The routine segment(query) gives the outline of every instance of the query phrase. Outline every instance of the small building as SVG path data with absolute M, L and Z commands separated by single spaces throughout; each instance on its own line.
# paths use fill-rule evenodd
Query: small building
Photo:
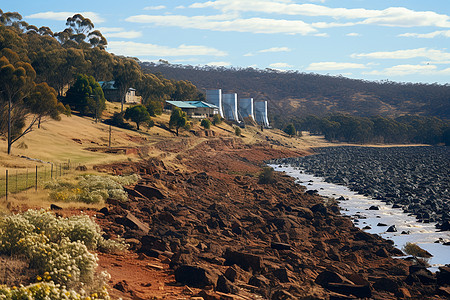
M 219 107 L 215 105 L 201 101 L 166 101 L 165 109 L 172 110 L 174 106 L 179 108 L 186 113 L 188 117 L 195 118 L 202 118 L 211 117 L 216 114 L 219 114 Z
M 108 101 L 113 102 L 121 102 L 122 100 L 118 88 L 114 87 L 115 81 L 99 81 L 99 83 L 103 91 L 105 97 Z M 136 90 L 133 88 L 129 88 L 125 96 L 125 103 L 136 104 L 142 104 L 142 97 L 136 95 Z

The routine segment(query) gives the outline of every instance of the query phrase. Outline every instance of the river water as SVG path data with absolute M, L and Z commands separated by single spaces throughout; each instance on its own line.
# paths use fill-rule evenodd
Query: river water
M 296 182 L 307 187 L 308 190 L 317 190 L 320 195 L 335 198 L 343 197 L 348 200 L 339 201 L 342 215 L 350 216 L 353 220 L 355 225 L 361 229 L 369 225 L 372 229 L 363 229 L 367 232 L 381 235 L 383 238 L 393 240 L 396 247 L 400 249 L 408 242 L 415 243 L 432 254 L 433 256 L 429 261 L 431 266 L 430 271 L 437 271 L 438 267 L 446 264 L 450 264 L 450 246 L 446 246 L 441 243 L 434 243 L 440 239 L 447 242 L 450 241 L 450 231 L 443 232 L 437 231 L 434 223 L 421 223 L 417 222 L 415 217 L 405 214 L 402 209 L 395 209 L 381 201 L 366 197 L 356 193 L 343 186 L 325 182 L 324 179 L 310 174 L 305 174 L 300 168 L 287 165 L 270 165 L 276 171 L 282 172 L 296 179 Z M 391 224 L 396 226 L 397 232 L 385 232 Z M 380 210 L 369 210 L 368 208 L 373 205 L 378 206 Z M 378 223 L 383 223 L 389 226 L 377 226 Z M 410 234 L 402 234 L 403 230 Z

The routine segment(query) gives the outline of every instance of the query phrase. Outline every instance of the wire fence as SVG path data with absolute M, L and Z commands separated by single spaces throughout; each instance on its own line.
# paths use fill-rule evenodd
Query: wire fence
M 36 190 L 44 185 L 45 182 L 61 177 L 73 172 L 76 166 L 72 164 L 69 161 L 65 163 L 48 163 L 50 164 L 40 166 L 36 165 L 35 168 L 28 168 L 24 170 L 6 170 L 4 174 L 0 174 L 0 198 L 5 197 L 6 202 L 8 199 L 8 195 L 31 189 Z

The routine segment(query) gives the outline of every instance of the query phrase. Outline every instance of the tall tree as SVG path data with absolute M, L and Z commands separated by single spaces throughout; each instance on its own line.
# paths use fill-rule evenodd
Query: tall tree
M 24 99 L 26 105 L 29 109 L 37 117 L 38 125 L 39 129 L 43 118 L 49 117 L 55 120 L 60 120 L 60 114 L 64 112 L 65 108 L 63 104 L 57 100 L 57 92 L 45 82 L 37 85 L 36 86 L 33 92 L 30 96 Z
M 7 153 L 10 154 L 13 143 L 18 140 L 26 134 L 32 131 L 34 125 L 44 116 L 49 116 L 56 119 L 61 111 L 61 107 L 56 100 L 55 91 L 44 84 L 40 85 L 36 88 L 34 81 L 36 74 L 34 70 L 30 64 L 19 60 L 19 56 L 11 52 L 6 52 L 10 58 L 4 55 L 0 57 L 0 134 L 6 136 L 7 140 Z M 30 122 L 26 126 L 26 120 Z M 2 53 L 6 53 L 3 48 Z
M 181 128 L 187 125 L 187 118 L 186 113 L 181 110 L 180 108 L 176 107 L 175 106 L 171 114 L 169 122 L 169 127 L 171 128 L 175 127 L 176 129 L 176 134 L 178 137 L 179 133 L 179 128 Z
M 137 130 L 141 129 L 140 128 L 140 124 L 145 122 L 149 122 L 151 120 L 150 115 L 145 106 L 141 105 L 135 105 L 137 106 L 128 107 L 125 112 L 124 117 L 126 120 L 130 120 L 136 123 Z
M 160 101 L 169 99 L 171 94 L 176 90 L 172 82 L 164 78 L 161 78 L 153 74 L 144 74 L 141 78 L 136 84 L 136 88 L 140 95 L 142 96 L 143 102 L 146 106 L 150 102 L 155 100 Z
M 67 92 L 64 102 L 70 106 L 74 110 L 78 111 L 84 115 L 93 115 L 97 119 L 101 115 L 103 111 L 106 107 L 104 94 L 98 82 L 96 82 L 93 76 L 88 76 L 83 74 L 79 74 L 74 84 Z
M 118 89 L 121 100 L 121 111 L 123 111 L 123 106 L 125 101 L 125 97 L 127 92 L 129 88 L 136 84 L 141 78 L 142 74 L 140 67 L 136 61 L 128 58 L 119 58 L 113 68 L 113 76 L 115 81 L 114 86 Z
M 86 61 L 89 65 L 87 73 L 93 76 L 98 81 L 107 81 L 112 80 L 113 77 L 112 72 L 114 64 L 114 60 L 113 55 L 104 50 L 97 47 L 95 48 L 88 49 L 84 51 Z
M 84 34 L 86 35 L 90 30 L 94 28 L 94 25 L 90 19 L 84 17 L 80 14 L 75 14 L 74 16 L 67 18 L 66 25 L 70 27 L 77 34 Z

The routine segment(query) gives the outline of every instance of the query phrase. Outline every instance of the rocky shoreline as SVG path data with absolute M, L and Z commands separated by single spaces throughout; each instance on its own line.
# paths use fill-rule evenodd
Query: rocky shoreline
M 275 164 L 287 164 L 302 168 L 306 172 L 324 178 L 328 182 L 347 186 L 352 190 L 369 197 L 380 200 L 396 208 L 402 208 L 406 213 L 415 215 L 418 222 L 436 222 L 436 228 L 445 231 L 450 230 L 450 147 L 386 147 L 388 148 L 343 146 L 337 147 L 320 148 L 316 149 L 317 154 L 305 157 L 281 159 L 270 161 Z
M 167 265 L 167 272 L 172 273 L 177 284 L 192 287 L 192 297 L 207 299 L 353 299 L 362 298 L 385 299 L 411 298 L 438 299 L 450 296 L 450 267 L 443 267 L 434 275 L 422 267 L 413 265 L 411 261 L 391 258 L 402 254 L 391 242 L 364 232 L 354 226 L 350 218 L 342 216 L 335 200 L 321 197 L 295 183 L 293 179 L 280 173 L 274 173 L 272 183 L 261 183 L 258 179 L 263 161 L 279 157 L 300 156 L 300 152 L 273 149 L 267 145 L 244 145 L 235 140 L 218 139 L 205 142 L 177 155 L 178 165 L 168 164 L 156 158 L 139 163 L 127 163 L 97 166 L 97 170 L 117 174 L 135 172 L 143 177 L 137 185 L 128 187 L 129 202 L 111 202 L 97 213 L 97 220 L 109 237 L 122 236 L 132 246 L 130 250 L 139 253 L 142 259 L 155 258 Z M 139 299 L 137 290 L 130 290 L 121 297 Z M 112 286 L 124 287 L 123 279 L 115 278 Z

